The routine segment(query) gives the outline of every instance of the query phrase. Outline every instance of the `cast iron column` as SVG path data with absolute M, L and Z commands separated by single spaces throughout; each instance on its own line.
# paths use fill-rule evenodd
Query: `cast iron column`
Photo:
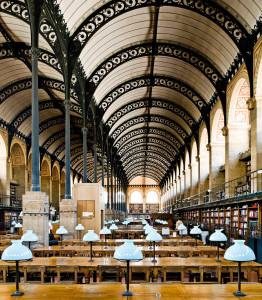
M 87 183 L 87 134 L 88 130 L 87 127 L 83 127 L 82 129 L 83 137 L 83 183 Z

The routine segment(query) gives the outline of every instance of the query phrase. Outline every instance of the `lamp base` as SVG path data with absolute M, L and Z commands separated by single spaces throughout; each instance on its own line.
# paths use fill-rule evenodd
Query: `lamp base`
M 242 297 L 247 295 L 245 294 L 240 291 L 236 292 L 234 292 L 233 295 L 235 296 Z
M 25 293 L 18 291 L 17 291 L 10 296 L 21 296 Z
M 158 260 L 154 259 L 150 262 L 158 262 L 156 261 Z
M 133 296 L 132 292 L 128 291 L 126 291 L 121 295 L 124 296 Z
M 216 262 L 221 262 L 221 260 L 219 259 L 217 259 Z
M 95 262 L 93 261 L 95 260 L 91 259 L 87 262 Z
M 104 246 L 104 249 L 108 249 L 108 246 Z

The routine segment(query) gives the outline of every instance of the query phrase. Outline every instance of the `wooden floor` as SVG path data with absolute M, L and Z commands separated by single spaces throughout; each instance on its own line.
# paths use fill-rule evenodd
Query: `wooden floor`
M 101 284 L 79 285 L 41 285 L 29 284 L 20 285 L 20 291 L 22 291 L 26 294 L 20 297 L 13 297 L 9 296 L 15 291 L 15 286 L 10 284 L 0 284 L 0 300 L 7 299 L 38 299 L 57 300 L 98 299 L 100 300 L 105 299 L 109 300 L 122 299 L 128 299 L 122 296 L 126 286 L 122 284 Z M 153 299 L 166 299 L 171 300 L 175 299 L 192 300 L 198 299 L 202 300 L 211 299 L 233 299 L 235 300 L 244 298 L 239 297 L 235 297 L 232 293 L 237 291 L 237 284 L 217 285 L 214 284 L 210 285 L 190 284 L 192 285 L 170 284 L 139 284 L 135 285 L 130 285 L 130 291 L 133 292 L 133 297 L 127 298 L 130 300 L 140 300 L 144 299 L 148 300 Z M 246 293 L 247 297 L 244 299 L 260 300 L 262 299 L 262 284 L 242 284 L 242 292 Z

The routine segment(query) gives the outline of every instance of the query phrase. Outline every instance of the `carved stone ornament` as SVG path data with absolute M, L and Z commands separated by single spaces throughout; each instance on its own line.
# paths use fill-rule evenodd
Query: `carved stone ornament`
M 178 176 L 178 180 L 180 180 L 181 176 L 179 174 Z
M 227 126 L 225 126 L 220 130 L 222 130 L 222 134 L 223 136 L 227 136 L 228 134 L 228 130 Z
M 38 58 L 40 54 L 40 50 L 36 47 L 32 47 L 29 51 L 30 57 L 31 55 L 32 60 L 38 60 Z
M 197 163 L 198 162 L 200 161 L 200 158 L 198 154 L 195 158 Z
M 192 167 L 190 163 L 188 165 L 188 169 L 191 169 Z
M 185 175 L 185 170 L 184 171 L 183 169 L 182 174 Z
M 246 102 L 248 106 L 248 110 L 253 110 L 255 107 L 256 99 L 254 95 L 253 97 L 248 99 Z
M 211 145 L 209 144 L 206 145 L 207 151 L 210 151 L 211 149 Z
M 87 134 L 88 130 L 88 128 L 87 127 L 83 127 L 82 130 L 83 134 Z
M 70 100 L 66 99 L 68 100 L 64 100 L 63 105 L 64 103 L 65 109 L 70 109 L 71 104 Z

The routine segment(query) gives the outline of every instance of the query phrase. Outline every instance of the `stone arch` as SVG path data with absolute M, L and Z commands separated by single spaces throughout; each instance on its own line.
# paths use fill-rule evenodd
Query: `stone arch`
M 185 168 L 184 172 L 185 190 L 185 198 L 189 197 L 190 195 L 191 179 L 191 171 L 190 156 L 187 148 L 185 151 Z
M 13 181 L 18 184 L 16 187 L 16 196 L 17 200 L 21 200 L 23 195 L 27 189 L 27 171 L 25 163 L 26 161 L 26 157 L 22 147 L 19 142 L 14 142 L 11 148 L 11 152 L 12 170 L 12 174 L 11 181 Z
M 65 198 L 65 172 L 63 169 L 61 172 L 60 188 L 60 200 L 61 200 Z
M 194 138 L 191 143 L 191 171 L 192 177 L 191 190 L 191 195 L 194 195 L 198 193 L 198 188 L 199 176 L 198 172 L 199 166 L 198 164 L 199 162 L 197 154 L 197 144 Z
M 28 174 L 27 178 L 29 179 L 27 179 L 28 185 L 28 189 L 26 190 L 30 191 L 32 176 L 32 155 L 33 154 L 29 153 L 28 158 L 28 164 L 27 162 L 28 170 Z
M 208 188 L 209 190 L 209 162 L 210 164 L 209 156 L 210 144 L 208 144 L 208 135 L 207 128 L 203 125 L 200 131 L 200 148 L 199 146 L 200 152 L 199 158 L 200 168 L 200 177 L 199 175 L 200 192 L 207 190 Z
M 249 115 L 248 106 L 246 102 L 249 98 L 250 92 L 246 69 L 242 69 L 242 70 L 236 77 L 231 87 L 230 88 L 230 92 L 228 96 L 229 102 L 228 125 L 228 130 L 226 138 L 226 150 L 225 173 L 225 181 L 229 181 L 245 175 L 247 171 L 247 163 L 239 160 L 241 153 L 247 152 L 250 147 L 250 132 Z M 235 195 L 233 190 L 229 192 Z M 239 183 L 242 180 L 238 180 Z
M 146 213 L 151 213 L 158 212 L 160 207 L 160 197 L 159 193 L 157 189 L 149 189 L 146 194 L 146 207 L 145 209 Z
M 3 135 L 2 134 L 1 130 L 0 132 L 0 166 L 1 164 L 0 173 L 0 193 L 4 195 L 7 194 L 7 190 L 9 190 L 9 188 L 7 185 L 7 177 L 8 173 L 7 166 L 7 145 Z M 6 203 L 1 203 L 4 204 Z
M 254 93 L 255 97 L 251 103 L 253 104 L 253 108 L 250 113 L 251 123 L 251 172 L 262 168 L 262 109 L 262 40 L 261 38 L 255 47 L 254 54 Z
M 211 167 L 209 179 L 210 181 L 210 188 L 223 184 L 225 181 L 225 166 L 224 168 L 225 162 L 225 137 L 222 132 L 222 128 L 224 127 L 224 117 L 223 110 L 219 104 L 213 112 L 213 118 L 211 118 L 211 146 L 210 161 L 211 159 L 210 167 Z
M 40 183 L 41 189 L 41 191 L 46 193 L 46 194 L 49 198 L 50 199 L 50 203 L 52 203 L 51 194 L 52 196 L 51 189 L 51 170 L 50 163 L 45 157 L 42 162 L 41 169 L 41 173 L 40 171 L 41 177 Z
M 51 196 L 52 203 L 50 200 L 50 204 L 51 202 L 54 208 L 55 206 L 55 208 L 58 213 L 59 209 L 60 191 L 60 184 L 59 175 L 59 171 L 57 166 L 53 166 L 52 173 L 52 198 Z

